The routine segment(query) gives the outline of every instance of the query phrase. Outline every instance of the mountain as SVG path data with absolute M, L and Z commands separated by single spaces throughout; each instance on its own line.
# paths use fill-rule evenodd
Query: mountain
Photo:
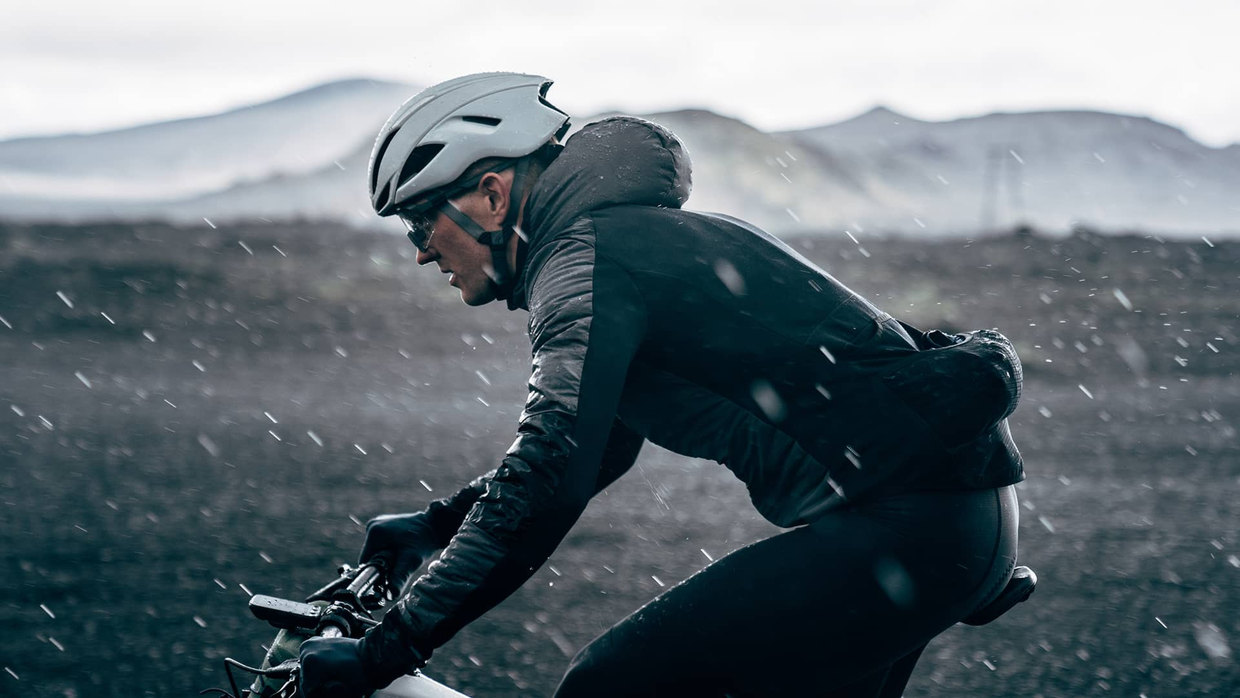
M 674 131 L 684 142 L 693 163 L 693 189 L 687 206 L 694 209 L 714 211 L 740 217 L 776 231 L 801 227 L 803 221 L 812 220 L 818 225 L 846 226 L 851 218 L 865 213 L 877 204 L 829 155 L 799 143 L 789 137 L 764 133 L 741 121 L 702 110 L 687 110 L 642 116 Z M 362 224 L 374 221 L 366 196 L 364 179 L 371 145 L 367 142 L 350 156 L 299 177 L 277 176 L 159 207 L 161 211 L 184 220 L 227 220 L 238 217 L 236 212 L 273 218 L 334 216 Z M 574 120 L 574 130 L 607 115 Z
M 327 218 L 342 219 L 359 225 L 380 226 L 389 221 L 375 217 L 368 198 L 366 176 L 374 135 L 383 123 L 379 122 L 368 129 L 362 143 L 355 146 L 351 152 L 304 174 L 296 175 L 279 174 L 255 182 L 241 182 L 222 190 L 210 192 L 176 201 L 151 204 L 142 207 L 146 215 L 190 221 L 206 218 L 222 221 L 259 217 L 274 219 L 304 218 L 308 219 Z M 393 230 L 401 229 L 393 222 Z
M 724 212 L 783 229 L 797 223 L 788 210 L 799 208 L 817 212 L 820 204 L 831 204 L 842 210 L 861 210 L 870 204 L 831 159 L 786 137 L 769 135 L 737 120 L 699 109 L 644 116 L 669 128 L 682 137 L 694 164 L 694 186 L 689 205 L 694 208 Z M 184 220 L 202 219 L 227 220 L 242 215 L 274 218 L 334 216 L 365 223 L 373 220 L 365 189 L 365 176 L 371 145 L 368 139 L 352 153 L 303 176 L 274 176 L 261 181 L 240 183 L 227 189 L 152 207 L 152 213 L 165 212 Z M 806 196 L 813 188 L 832 190 L 832 196 L 814 200 Z M 573 120 L 575 129 L 605 115 Z M 798 205 L 798 200 L 809 200 L 809 205 Z
M 142 125 L 99 133 L 23 138 L 0 142 L 0 196 L 36 207 L 40 199 L 53 208 L 66 201 L 111 202 L 171 199 L 225 188 L 243 181 L 306 174 L 347 155 L 370 138 L 395 107 L 417 90 L 414 86 L 359 78 L 328 83 L 263 103 L 211 115 Z
M 683 140 L 693 164 L 693 189 L 686 207 L 693 209 L 715 211 L 742 218 L 774 231 L 812 224 L 818 227 L 847 226 L 849 221 L 882 203 L 829 151 L 807 146 L 788 136 L 763 132 L 741 121 L 704 110 L 684 110 L 643 116 L 666 127 Z
M 1215 149 L 1200 144 L 1175 127 L 1143 117 L 1084 111 L 999 113 L 940 122 L 915 119 L 881 106 L 845 121 L 798 131 L 766 133 L 736 119 L 697 108 L 647 115 L 684 139 L 694 165 L 694 187 L 687 207 L 739 216 L 775 232 L 794 230 L 968 234 L 1025 224 L 1059 233 L 1080 225 L 1106 230 L 1143 230 L 1173 235 L 1240 235 L 1240 144 Z M 334 218 L 361 225 L 384 225 L 371 213 L 365 190 L 365 174 L 373 137 L 392 109 L 418 89 L 410 85 L 366 80 L 333 82 L 267 102 L 218 114 L 94 134 L 18 139 L 0 142 L 0 217 L 78 220 L 87 218 L 199 220 Z
M 832 154 L 866 186 L 900 196 L 888 219 L 875 215 L 873 222 L 887 225 L 914 217 L 930 229 L 973 229 L 1024 222 L 1042 229 L 1063 230 L 1079 224 L 1190 233 L 1240 231 L 1240 145 L 1215 150 L 1193 140 L 1179 129 L 1144 117 L 1085 111 L 1001 113 L 942 122 L 921 121 L 880 107 L 841 123 L 784 134 L 809 148 Z

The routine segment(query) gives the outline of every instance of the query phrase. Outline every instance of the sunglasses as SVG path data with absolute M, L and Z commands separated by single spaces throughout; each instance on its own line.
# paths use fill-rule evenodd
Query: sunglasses
M 434 224 L 443 206 L 447 205 L 447 198 L 443 197 L 423 204 L 415 208 L 401 210 L 397 212 L 397 216 L 405 225 L 407 229 L 407 236 L 418 250 L 425 253 L 429 247 L 430 241 L 434 233 Z
M 514 166 L 512 161 L 487 169 L 469 178 L 465 182 L 438 196 L 422 200 L 416 204 L 398 209 L 396 214 L 407 228 L 407 236 L 419 251 L 427 252 L 434 229 L 434 223 L 442 211 L 450 205 L 449 200 L 463 195 L 473 190 L 486 174 L 501 172 Z

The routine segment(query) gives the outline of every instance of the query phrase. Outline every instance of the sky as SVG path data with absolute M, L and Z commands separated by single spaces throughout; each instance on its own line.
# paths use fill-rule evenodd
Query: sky
M 1239 0 L 1087 0 L 838 0 L 832 1 L 566 0 L 346 2 L 232 0 L 192 3 L 145 0 L 60 0 L 55 3 L 12 3 L 0 25 L 0 140 L 25 135 L 92 131 L 222 111 L 339 78 L 370 77 L 424 84 L 487 69 L 532 72 L 554 78 L 553 102 L 573 114 L 591 114 L 611 109 L 640 113 L 691 107 L 707 108 L 766 130 L 803 128 L 838 121 L 880 104 L 921 119 L 942 120 L 1000 111 L 1091 109 L 1149 116 L 1182 128 L 1209 146 L 1240 142 Z

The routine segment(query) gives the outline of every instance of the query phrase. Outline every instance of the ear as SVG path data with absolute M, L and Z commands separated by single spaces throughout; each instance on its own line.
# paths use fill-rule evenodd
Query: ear
M 505 173 L 488 173 L 479 181 L 478 188 L 486 198 L 488 213 L 501 221 L 506 214 L 509 204 L 509 197 L 511 186 L 511 180 L 504 176 Z

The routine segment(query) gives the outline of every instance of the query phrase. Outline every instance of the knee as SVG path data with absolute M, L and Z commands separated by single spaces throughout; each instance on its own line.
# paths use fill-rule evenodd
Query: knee
M 580 650 L 572 659 L 554 694 L 555 698 L 574 698 L 588 696 L 594 697 L 607 695 L 609 685 L 615 683 L 608 680 L 607 675 L 610 635 L 610 630 Z

